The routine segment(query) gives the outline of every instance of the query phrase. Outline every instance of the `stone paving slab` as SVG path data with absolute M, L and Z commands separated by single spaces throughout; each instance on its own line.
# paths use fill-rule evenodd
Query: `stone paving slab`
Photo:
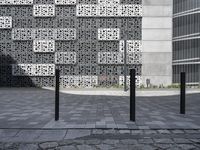
M 162 130 L 162 132 L 159 130 L 112 130 L 92 129 L 90 130 L 86 129 L 52 130 L 18 130 L 17 135 L 15 130 L 9 130 L 1 129 L 0 131 L 5 133 L 9 133 L 7 137 L 7 142 L 0 138 L 0 150 L 14 149 L 15 150 L 51 150 L 93 150 L 128 150 L 200 150 L 200 130 L 178 130 L 182 132 L 175 133 L 176 130 Z M 22 133 L 30 133 L 36 136 L 31 136 L 32 140 L 25 140 L 27 136 L 22 138 L 18 135 L 22 135 Z M 45 137 L 51 137 L 51 140 L 43 138 L 37 138 L 42 136 Z M 57 137 L 58 133 L 62 135 L 62 139 Z M 56 133 L 56 136 L 52 136 L 52 133 Z M 65 135 L 61 133 L 66 133 Z
M 54 98 L 55 94 L 54 91 L 41 89 L 27 88 L 18 89 L 14 88 L 8 89 L 0 89 L 0 128 L 11 128 L 15 129 L 19 128 L 24 129 L 73 129 L 71 128 L 80 129 L 92 129 L 96 128 L 103 129 L 200 129 L 200 99 L 199 101 L 200 94 L 195 94 L 187 95 L 186 115 L 179 115 L 179 96 L 147 97 L 137 97 L 136 108 L 136 122 L 129 122 L 129 97 L 125 96 L 91 95 L 78 95 L 62 93 L 60 95 L 60 120 L 57 122 L 54 121 Z

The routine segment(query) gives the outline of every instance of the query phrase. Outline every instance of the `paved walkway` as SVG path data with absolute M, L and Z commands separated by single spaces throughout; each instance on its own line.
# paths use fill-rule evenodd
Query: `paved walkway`
M 13 130 L 9 129 L 5 130 L 0 129 L 0 149 L 3 150 L 48 150 L 109 150 L 200 150 L 200 130 L 102 130 L 98 129 L 86 130 L 40 130 Z
M 137 97 L 137 116 L 136 123 L 129 121 L 129 97 L 125 96 L 91 95 L 79 95 L 63 93 L 60 94 L 60 121 L 56 122 L 54 120 L 54 91 L 41 89 L 26 89 L 24 88 L 18 89 L 12 88 L 14 89 L 0 89 L 0 128 L 46 129 L 69 129 L 73 128 L 92 129 L 97 128 L 106 129 L 110 128 L 121 129 L 200 129 L 200 94 L 187 95 L 187 115 L 179 115 L 179 96 L 147 97 Z
M 103 89 L 99 88 L 98 90 L 93 88 L 94 89 L 60 89 L 60 92 L 63 93 L 69 94 L 82 95 L 93 95 L 97 96 L 101 95 L 112 96 L 128 96 L 130 95 L 130 91 L 124 92 L 123 89 L 117 88 L 119 89 L 107 88 L 108 89 L 102 88 Z M 179 89 L 158 89 L 160 90 L 154 89 L 140 89 L 136 91 L 136 95 L 141 97 L 142 96 L 148 97 L 157 96 L 172 96 L 181 94 Z M 193 89 L 189 88 L 186 90 L 187 94 L 195 94 L 200 93 L 200 89 L 196 88 Z M 54 88 L 50 88 L 46 87 L 42 89 L 45 89 L 54 91 L 56 89 Z

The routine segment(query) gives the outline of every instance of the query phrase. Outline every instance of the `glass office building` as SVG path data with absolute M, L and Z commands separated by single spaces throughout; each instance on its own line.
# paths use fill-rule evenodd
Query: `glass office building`
M 187 83 L 195 85 L 200 83 L 200 12 L 199 14 L 200 6 L 200 1 L 198 0 L 174 0 L 173 3 L 173 81 L 174 83 L 178 83 L 180 79 L 180 72 L 186 72 L 187 74 Z

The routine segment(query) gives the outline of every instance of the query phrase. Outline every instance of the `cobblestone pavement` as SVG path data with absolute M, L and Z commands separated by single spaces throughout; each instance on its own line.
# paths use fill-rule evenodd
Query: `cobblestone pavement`
M 24 130 L 0 129 L 0 150 L 38 150 L 100 150 L 200 150 L 200 130 L 118 130 L 86 129 L 53 130 Z
M 11 128 L 42 129 L 55 129 L 86 128 L 90 129 L 93 128 L 107 129 L 111 128 L 120 129 L 200 129 L 200 94 L 192 94 L 187 96 L 187 104 L 186 115 L 179 115 L 179 96 L 149 97 L 137 97 L 137 104 L 136 111 L 137 109 L 136 123 L 129 121 L 129 98 L 128 96 L 86 95 L 77 95 L 62 93 L 60 95 L 60 121 L 56 122 L 54 120 L 54 91 L 39 89 L 30 89 L 20 88 L 18 89 L 13 88 L 9 89 L 0 89 L 0 128 Z

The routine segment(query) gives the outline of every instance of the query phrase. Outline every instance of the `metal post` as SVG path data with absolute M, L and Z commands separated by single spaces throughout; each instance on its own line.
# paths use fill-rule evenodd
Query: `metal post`
M 135 103 L 136 97 L 135 92 L 136 88 L 135 83 L 135 78 L 136 72 L 135 74 L 135 69 L 131 69 L 130 72 L 130 121 L 135 121 L 135 113 L 136 107 L 135 109 L 136 105 L 136 101 Z
M 59 69 L 56 69 L 56 73 L 55 71 L 56 75 L 56 79 L 55 88 L 55 121 L 58 121 L 59 119 L 59 83 L 60 73 Z
M 124 42 L 124 91 L 127 91 L 127 43 L 125 39 Z
M 181 86 L 180 97 L 180 112 L 181 114 L 185 114 L 185 105 L 186 91 L 186 73 L 185 72 L 181 72 L 181 79 L 180 77 L 181 81 L 181 85 L 179 86 Z
M 199 76 L 198 75 L 199 80 L 198 78 L 199 84 L 199 89 L 200 87 L 200 66 L 199 64 L 198 72 Z

